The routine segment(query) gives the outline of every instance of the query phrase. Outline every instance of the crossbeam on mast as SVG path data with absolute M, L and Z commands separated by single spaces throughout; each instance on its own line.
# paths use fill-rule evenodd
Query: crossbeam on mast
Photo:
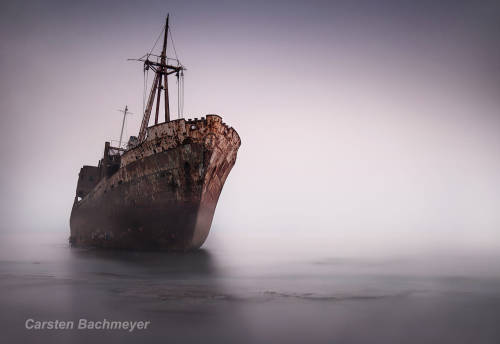
M 168 64 L 168 59 L 166 55 L 169 26 L 169 15 L 167 15 L 165 25 L 163 45 L 160 57 L 160 62 L 148 60 L 151 55 L 158 57 L 158 55 L 148 54 L 136 60 L 144 63 L 145 70 L 150 69 L 155 72 L 155 76 L 149 96 L 147 106 L 145 110 L 139 133 L 138 141 L 142 142 L 145 138 L 150 118 L 155 96 L 156 95 L 155 125 L 158 124 L 159 118 L 159 112 L 161 96 L 161 91 L 164 90 L 164 102 L 165 122 L 170 122 L 169 94 L 168 89 L 168 75 L 182 71 L 187 69 L 181 65 L 176 66 Z

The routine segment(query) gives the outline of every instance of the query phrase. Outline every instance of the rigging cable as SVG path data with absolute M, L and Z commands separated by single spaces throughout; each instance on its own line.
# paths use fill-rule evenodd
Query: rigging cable
M 154 49 L 157 43 L 165 29 L 165 24 L 163 24 L 162 28 L 157 38 L 154 43 L 154 44 L 149 53 L 148 56 L 152 54 L 152 52 Z
M 145 103 L 146 85 L 146 70 L 147 69 L 143 68 L 143 91 L 142 108 L 142 112 L 144 115 L 145 107 Z
M 181 70 L 181 93 L 181 117 L 183 117 L 184 107 L 184 72 L 185 71 Z
M 178 107 L 178 118 L 182 118 L 183 116 L 184 102 L 184 74 L 182 70 L 180 72 L 180 79 L 179 76 L 179 72 L 176 73 L 178 90 L 178 101 L 177 99 Z M 175 56 L 176 61 L 178 66 L 181 66 L 178 55 L 176 51 L 175 44 L 173 39 L 173 35 L 172 31 L 169 26 L 168 30 L 171 34 L 169 35 L 172 45 L 172 46 Z
M 176 51 L 175 46 L 173 39 L 173 35 L 171 30 L 169 27 L 168 29 L 170 33 L 170 38 L 174 52 L 174 53 L 176 57 L 178 65 L 179 63 L 179 61 L 178 56 Z
M 181 86 L 179 79 L 179 72 L 178 72 L 174 74 L 177 78 L 177 119 L 181 118 L 181 96 L 180 92 Z

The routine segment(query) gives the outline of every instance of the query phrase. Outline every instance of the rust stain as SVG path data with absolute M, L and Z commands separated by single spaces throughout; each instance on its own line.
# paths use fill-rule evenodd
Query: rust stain
M 208 235 L 219 196 L 228 175 L 235 163 L 241 140 L 236 131 L 222 122 L 222 118 L 216 115 L 208 115 L 204 118 L 191 120 L 180 119 L 148 127 L 145 141 L 120 155 L 118 151 L 106 143 L 103 157 L 97 166 L 83 166 L 80 171 L 74 203 L 70 220 L 72 244 L 78 246 L 94 246 L 115 248 L 187 250 L 200 247 Z

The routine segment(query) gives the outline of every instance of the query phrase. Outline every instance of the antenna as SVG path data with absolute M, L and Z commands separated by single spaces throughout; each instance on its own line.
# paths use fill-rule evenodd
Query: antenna
M 127 114 L 133 114 L 133 113 L 128 111 L 128 106 L 126 105 L 124 109 L 120 109 L 116 110 L 123 113 L 123 118 L 122 123 L 120 136 L 118 148 L 121 148 L 121 146 L 123 135 L 124 126 Z

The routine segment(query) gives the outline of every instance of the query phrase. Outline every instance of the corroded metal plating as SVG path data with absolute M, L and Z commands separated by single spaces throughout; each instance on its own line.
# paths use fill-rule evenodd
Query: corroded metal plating
M 105 156 L 97 167 L 86 166 L 82 167 L 70 221 L 71 231 L 71 242 L 77 246 L 93 246 L 117 248 L 186 250 L 200 247 L 208 235 L 219 196 L 225 181 L 236 160 L 238 149 L 241 143 L 240 138 L 236 131 L 223 123 L 221 117 L 207 114 L 206 118 L 187 120 L 181 119 L 159 124 L 148 128 L 146 138 L 143 142 L 119 156 L 118 162 L 115 155 L 109 156 L 109 144 L 105 150 Z

